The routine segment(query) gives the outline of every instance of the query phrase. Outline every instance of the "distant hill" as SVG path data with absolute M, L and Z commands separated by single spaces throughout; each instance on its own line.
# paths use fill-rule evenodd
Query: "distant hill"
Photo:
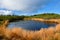
M 39 14 L 31 16 L 31 17 L 38 18 L 43 18 L 47 19 L 45 18 L 49 19 L 54 18 L 52 19 L 57 19 L 58 18 L 59 19 L 60 18 L 60 14 L 50 13 L 45 13 L 43 14 Z

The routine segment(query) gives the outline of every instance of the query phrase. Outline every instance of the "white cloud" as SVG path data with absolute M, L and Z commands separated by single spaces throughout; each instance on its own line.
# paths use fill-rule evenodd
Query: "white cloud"
M 45 3 L 46 3 L 51 0 L 1 0 L 0 4 L 1 6 L 0 7 L 12 10 L 19 10 L 23 12 L 33 12 L 38 10 L 42 8 L 43 6 L 44 8 Z
M 12 15 L 13 14 L 12 11 L 4 10 L 0 10 L 0 15 Z

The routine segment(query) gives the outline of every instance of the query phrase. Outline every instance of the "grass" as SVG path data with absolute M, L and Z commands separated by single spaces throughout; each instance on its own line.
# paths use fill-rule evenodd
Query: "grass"
M 12 21 L 10 22 L 14 21 L 19 20 L 24 20 L 24 19 L 28 20 L 28 19 L 30 20 L 32 18 L 37 18 L 50 19 L 60 19 L 60 15 L 59 14 L 49 13 L 43 13 L 45 14 L 40 14 L 29 16 L 23 16 L 11 15 L 0 15 L 0 21 L 7 20 Z M 27 19 L 25 18 L 29 18 Z
M 4 21 L 4 24 L 6 25 L 1 26 L 0 29 L 0 40 L 60 40 L 60 24 L 57 24 L 56 27 L 53 27 L 42 29 L 38 31 L 31 31 L 25 30 L 21 28 L 17 28 L 9 29 L 3 26 L 6 26 L 8 23 L 8 21 Z
M 29 31 L 19 28 L 14 28 L 10 30 L 6 28 L 0 28 L 1 29 L 0 32 L 0 39 L 9 40 L 60 40 L 60 30 L 59 27 L 57 27 L 59 30 L 55 30 L 57 29 L 51 27 L 51 28 L 46 29 L 42 29 L 38 31 Z
M 60 24 L 57 24 L 56 27 L 51 27 L 43 29 L 43 27 L 41 30 L 37 31 L 30 31 L 20 28 L 14 28 L 10 29 L 6 28 L 8 23 L 9 23 L 8 20 L 11 21 L 19 20 L 23 20 L 25 18 L 38 18 L 51 19 L 59 19 L 60 17 L 60 15 L 56 14 L 39 14 L 41 15 L 28 16 L 0 16 L 0 20 L 2 24 L 0 26 L 0 40 L 60 40 Z M 8 21 L 3 21 L 3 20 L 7 20 Z
M 60 15 L 59 14 L 51 13 L 42 13 L 44 14 L 39 14 L 30 16 L 30 18 L 34 17 L 32 18 L 38 18 L 49 19 L 60 19 Z

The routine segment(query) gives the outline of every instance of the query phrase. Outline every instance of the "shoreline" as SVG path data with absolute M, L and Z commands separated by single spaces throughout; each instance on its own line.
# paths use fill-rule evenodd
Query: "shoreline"
M 49 19 L 37 18 L 26 18 L 23 20 L 30 20 L 39 21 L 49 23 L 55 23 L 60 24 L 60 19 Z
M 55 23 L 60 24 L 60 19 L 48 19 L 36 18 L 32 18 L 31 20 L 39 21 L 49 23 Z
M 25 20 L 28 20 L 39 21 L 41 22 L 52 23 L 60 24 L 60 19 L 48 19 L 36 18 L 32 18 L 28 19 Z M 1 25 L 7 26 L 10 22 L 9 20 L 7 20 L 3 21 L 3 23 Z M 17 21 L 13 21 L 11 22 L 16 22 Z M 18 21 L 19 21 L 19 20 L 18 19 Z

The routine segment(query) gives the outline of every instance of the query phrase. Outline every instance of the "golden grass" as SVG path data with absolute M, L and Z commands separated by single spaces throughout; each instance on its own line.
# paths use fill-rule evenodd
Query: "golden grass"
M 43 27 L 41 30 L 37 31 L 28 31 L 21 28 L 17 28 L 9 29 L 4 27 L 0 27 L 0 40 L 60 40 L 60 24 L 59 24 L 57 25 L 55 26 L 57 27 L 51 27 L 43 29 Z

